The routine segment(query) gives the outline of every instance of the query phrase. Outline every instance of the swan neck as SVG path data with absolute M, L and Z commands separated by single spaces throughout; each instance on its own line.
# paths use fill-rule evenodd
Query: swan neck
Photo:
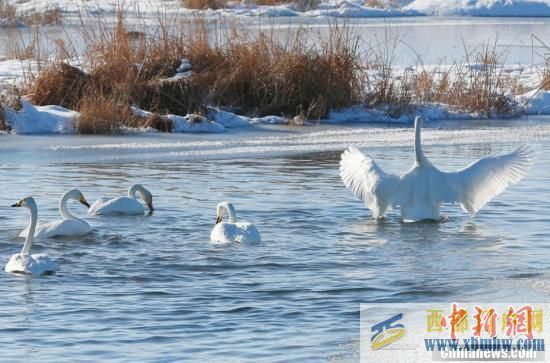
M 416 164 L 420 164 L 424 162 L 425 161 L 425 157 L 422 150 L 421 137 L 421 121 L 417 120 L 415 122 L 415 143 L 414 147 L 415 153 L 415 158 Z
M 21 255 L 29 255 L 31 249 L 37 223 L 37 210 L 36 206 L 31 206 L 29 207 L 30 213 L 30 224 L 27 236 L 25 242 L 21 251 Z
M 61 216 L 64 220 L 73 219 L 78 219 L 69 212 L 67 207 L 67 203 L 70 198 L 69 197 L 69 193 L 66 193 L 61 199 L 59 205 L 59 209 Z
M 236 212 L 233 206 L 234 205 L 228 204 L 226 209 L 227 209 L 229 216 L 229 223 L 236 223 Z
M 136 193 L 139 192 L 142 197 L 143 190 L 141 186 L 139 185 L 133 185 L 129 188 L 128 193 L 128 197 L 135 199 L 137 199 Z

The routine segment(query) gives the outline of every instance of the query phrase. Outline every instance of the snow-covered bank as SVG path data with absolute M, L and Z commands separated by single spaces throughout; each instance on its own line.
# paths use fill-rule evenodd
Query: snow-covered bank
M 5 111 L 7 124 L 13 134 L 71 134 L 75 132 L 75 121 L 78 116 L 78 112 L 72 111 L 59 106 L 34 106 L 24 100 L 21 100 L 22 109 L 19 111 L 15 111 L 8 108 Z
M 86 13 L 97 15 L 113 15 L 122 4 L 127 14 L 152 18 L 161 14 L 166 15 L 199 16 L 213 19 L 221 15 L 238 16 L 295 17 L 336 17 L 359 18 L 422 16 L 470 16 L 499 17 L 503 16 L 512 17 L 550 17 L 550 0 L 395 0 L 380 0 L 377 7 L 365 5 L 365 1 L 359 0 L 325 0 L 304 9 L 299 1 L 278 5 L 269 6 L 265 5 L 256 5 L 253 1 L 241 0 L 228 1 L 225 8 L 217 10 L 197 10 L 184 8 L 181 0 L 152 0 L 148 1 L 128 0 L 122 3 L 114 0 L 97 2 L 91 2 L 84 0 L 51 0 L 38 2 L 34 1 L 23 2 L 18 0 L 8 0 L 7 3 L 14 5 L 21 14 L 36 12 L 41 13 L 53 9 L 60 11 L 67 22 L 79 22 L 79 14 Z
M 396 8 L 388 6 L 383 8 L 377 8 L 365 6 L 363 1 L 353 0 L 342 0 L 340 1 L 332 1 L 322 2 L 317 6 L 305 11 L 300 11 L 294 4 L 288 4 L 273 6 L 261 6 L 241 3 L 227 8 L 222 11 L 224 14 L 235 15 L 257 16 L 278 17 L 294 17 L 298 16 L 311 17 L 323 17 L 356 18 L 382 18 L 412 16 L 424 15 L 413 9 Z
M 387 114 L 384 108 L 375 109 L 358 106 L 332 111 L 327 119 L 306 122 L 306 125 L 352 123 L 381 123 L 410 124 L 418 114 L 431 121 L 460 119 L 461 120 L 473 120 L 487 118 L 478 114 L 456 111 L 444 105 L 434 104 L 432 105 L 420 105 L 415 107 L 414 111 L 397 117 L 392 117 Z M 34 106 L 22 99 L 22 110 L 16 111 L 6 108 L 6 118 L 7 124 L 13 134 L 72 134 L 76 133 L 75 126 L 79 113 L 59 106 Z M 168 115 L 162 116 L 172 122 L 173 126 L 172 133 L 219 133 L 235 128 L 249 128 L 259 125 L 289 125 L 289 119 L 281 116 L 268 116 L 259 118 L 242 116 L 215 108 L 210 108 L 207 117 L 191 115 L 182 116 L 174 115 Z M 521 109 L 523 115 L 550 115 L 550 91 L 534 90 L 516 97 L 516 102 Z M 149 112 L 133 108 L 134 113 L 142 117 L 151 116 Z M 150 128 L 127 131 L 145 132 L 158 131 Z
M 470 1 L 458 0 L 416 0 L 404 7 L 404 11 L 416 11 L 424 15 L 447 16 L 472 16 L 495 17 L 546 17 L 550 16 L 550 0 L 474 0 Z
M 488 116 L 457 110 L 443 104 L 412 104 L 408 111 L 396 117 L 390 116 L 387 107 L 365 107 L 361 105 L 332 111 L 327 118 L 319 121 L 309 120 L 305 125 L 351 123 L 385 123 L 404 124 L 411 123 L 416 115 L 421 115 L 428 120 L 451 120 L 455 119 L 468 120 L 482 119 Z M 77 132 L 75 126 L 80 113 L 54 105 L 48 106 L 35 106 L 22 99 L 22 110 L 17 112 L 11 109 L 6 108 L 6 123 L 13 134 L 72 134 Z M 206 117 L 191 115 L 159 115 L 170 122 L 172 133 L 218 133 L 237 128 L 252 128 L 258 125 L 277 125 L 298 124 L 286 117 L 275 115 L 260 117 L 249 117 L 237 114 L 215 107 L 209 107 Z M 517 110 L 517 115 L 550 115 L 550 91 L 540 90 L 541 76 L 539 69 L 514 65 L 504 66 L 502 71 L 517 78 L 521 84 L 528 92 L 518 95 L 512 100 Z M 32 68 L 33 64 L 11 61 L 2 61 L 0 65 L 0 85 L 15 85 L 23 78 L 24 70 Z M 424 65 L 422 69 L 432 72 L 441 72 L 448 75 L 451 66 L 439 65 L 435 66 Z M 152 113 L 133 107 L 132 110 L 135 115 L 144 118 L 152 117 Z M 148 127 L 147 129 L 124 129 L 128 132 L 146 132 L 157 131 Z M 403 73 L 403 69 L 397 67 L 394 72 L 396 77 Z M 475 63 L 469 67 L 479 67 Z

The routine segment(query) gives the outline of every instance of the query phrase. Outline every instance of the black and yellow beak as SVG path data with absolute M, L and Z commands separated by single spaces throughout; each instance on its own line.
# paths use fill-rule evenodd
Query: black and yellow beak
M 216 221 L 216 225 L 217 224 L 222 222 L 222 217 L 217 217 Z
M 84 195 L 81 194 L 79 199 L 80 203 L 88 207 L 89 209 L 90 207 L 90 206 L 86 199 L 85 199 Z
M 152 201 L 148 203 L 147 204 L 147 205 L 151 212 L 152 211 L 154 210 L 153 206 Z
M 21 207 L 21 202 L 18 202 L 14 204 L 9 207 Z

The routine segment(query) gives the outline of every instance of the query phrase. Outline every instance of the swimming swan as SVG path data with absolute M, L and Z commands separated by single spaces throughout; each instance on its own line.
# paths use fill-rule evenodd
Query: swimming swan
M 26 197 L 10 207 L 25 207 L 29 209 L 31 214 L 30 224 L 29 228 L 30 232 L 27 237 L 23 247 L 20 253 L 12 255 L 5 268 L 5 272 L 16 273 L 22 273 L 36 275 L 41 275 L 47 273 L 55 272 L 55 264 L 47 255 L 41 254 L 31 255 L 30 252 L 32 245 L 33 237 L 37 222 L 37 207 L 33 197 Z
M 261 237 L 257 229 L 253 224 L 246 222 L 236 222 L 236 212 L 232 204 L 227 202 L 222 202 L 217 205 L 217 218 L 215 227 L 212 229 L 210 237 L 212 242 L 221 242 L 225 243 L 230 242 L 256 243 L 261 241 Z M 229 214 L 229 222 L 221 222 L 226 210 Z
M 91 231 L 91 227 L 87 222 L 72 215 L 67 208 L 67 202 L 70 200 L 75 200 L 89 208 L 90 206 L 81 192 L 77 189 L 73 189 L 64 194 L 60 200 L 59 205 L 59 209 L 62 219 L 47 223 L 39 223 L 33 238 L 39 239 L 72 236 L 82 236 L 87 234 Z M 19 237 L 26 237 L 29 229 L 28 227 L 20 233 Z
M 371 157 L 363 154 L 355 146 L 351 146 L 341 155 L 340 175 L 344 184 L 357 197 L 365 202 L 375 218 L 384 217 L 389 208 L 399 205 L 403 222 L 411 222 L 427 219 L 439 219 L 441 203 L 459 203 L 464 211 L 473 215 L 494 197 L 504 191 L 509 185 L 517 182 L 525 176 L 532 165 L 533 151 L 527 146 L 522 146 L 509 154 L 485 157 L 456 172 L 442 172 L 432 165 L 422 152 L 421 137 L 422 118 L 418 116 L 415 120 L 415 162 L 413 168 L 401 176 L 386 174 Z
M 143 199 L 150 211 L 153 211 L 153 198 L 151 193 L 146 188 L 136 183 L 129 188 L 127 197 L 106 198 L 104 197 L 97 200 L 91 207 L 88 212 L 89 216 L 98 215 L 138 215 L 143 214 L 146 210 L 144 206 L 137 200 L 136 193 L 139 193 L 142 199 Z

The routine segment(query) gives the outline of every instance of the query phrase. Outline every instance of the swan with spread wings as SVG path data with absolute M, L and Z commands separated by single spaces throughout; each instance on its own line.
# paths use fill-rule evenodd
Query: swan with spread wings
M 522 146 L 509 154 L 489 156 L 476 161 L 463 169 L 453 172 L 443 172 L 433 166 L 423 153 L 421 142 L 422 117 L 416 117 L 415 122 L 415 161 L 412 169 L 400 176 L 386 173 L 377 165 L 373 158 L 364 154 L 354 146 L 350 146 L 341 156 L 340 175 L 345 186 L 371 210 L 375 218 L 384 217 L 387 211 L 393 207 L 399 206 L 403 222 L 413 222 L 427 219 L 436 220 L 440 219 L 440 208 L 443 203 L 458 203 L 466 213 L 475 214 L 494 197 L 502 192 L 509 186 L 525 177 L 533 163 L 533 150 L 527 146 Z

